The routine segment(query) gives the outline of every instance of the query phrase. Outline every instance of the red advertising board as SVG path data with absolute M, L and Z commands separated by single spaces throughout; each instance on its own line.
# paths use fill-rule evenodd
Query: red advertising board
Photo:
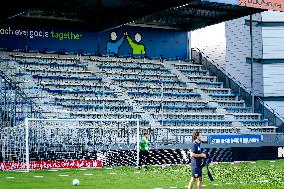
M 45 161 L 31 161 L 30 164 L 30 169 L 34 170 L 49 169 L 72 168 L 102 168 L 102 162 L 99 160 L 69 160 L 55 161 L 51 161 L 47 160 Z M 0 162 L 0 170 L 26 170 L 27 168 L 26 162 Z
M 267 9 L 280 11 L 284 11 L 284 0 L 239 0 L 238 3 L 241 6 L 253 7 L 256 8 Z

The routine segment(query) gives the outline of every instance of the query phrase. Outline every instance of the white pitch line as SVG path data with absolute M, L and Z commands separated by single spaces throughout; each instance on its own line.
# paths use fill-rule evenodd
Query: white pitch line
M 8 179 L 14 179 L 16 177 L 5 177 Z
M 140 172 L 134 172 L 134 174 L 140 174 Z
M 206 185 L 202 185 L 202 187 L 206 187 Z
M 108 170 L 112 170 L 114 168 L 109 167 L 111 168 L 105 168 Z
M 176 186 L 172 186 L 168 188 L 174 189 L 178 188 Z
M 214 183 L 213 185 L 218 186 L 219 184 Z
M 275 161 L 270 161 L 271 163 L 275 163 Z
M 44 176 L 33 176 L 36 178 L 42 178 Z
M 275 165 L 269 165 L 273 167 Z
M 57 175 L 63 177 L 68 177 L 70 175 Z
M 240 183 L 245 183 L 241 181 Z
M 156 189 L 164 189 L 162 188 L 153 188 Z
M 77 170 L 83 171 L 86 171 L 88 169 L 82 168 Z
M 264 181 L 258 181 L 260 182 L 264 182 L 262 183 L 266 182 L 265 183 L 269 182 L 269 180 L 262 180 Z
M 116 173 L 109 173 L 112 175 L 118 174 Z
M 83 174 L 86 176 L 92 176 L 94 174 Z
M 57 172 L 59 170 L 52 169 L 47 171 L 51 172 Z
M 257 162 L 252 162 L 250 163 L 255 164 Z

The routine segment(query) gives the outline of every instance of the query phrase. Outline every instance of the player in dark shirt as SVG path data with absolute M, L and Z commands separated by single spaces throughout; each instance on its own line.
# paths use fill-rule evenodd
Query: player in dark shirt
M 195 131 L 192 136 L 193 140 L 194 140 L 191 147 L 191 168 L 192 172 L 191 179 L 188 186 L 188 189 L 192 189 L 193 187 L 193 185 L 196 179 L 198 178 L 198 182 L 197 183 L 198 189 L 202 189 L 202 168 L 201 164 L 202 162 L 202 158 L 206 158 L 206 154 L 202 153 L 201 154 L 201 149 L 200 145 L 202 140 L 201 139 L 201 135 L 199 131 Z

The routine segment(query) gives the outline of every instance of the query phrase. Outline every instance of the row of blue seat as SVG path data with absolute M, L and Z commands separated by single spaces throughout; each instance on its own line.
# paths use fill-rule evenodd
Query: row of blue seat
M 101 65 L 103 64 L 99 65 L 98 66 L 98 67 L 104 69 L 104 68 L 109 69 L 107 68 L 114 69 L 136 69 L 149 70 L 154 71 L 159 70 L 164 71 L 168 71 L 171 69 L 167 68 L 159 68 L 161 67 L 154 68 L 150 68 L 139 66 L 120 66 L 122 65 L 113 66 Z
M 53 105 L 63 105 L 63 103 L 62 102 L 54 101 L 45 101 L 44 104 Z
M 197 120 L 179 119 L 165 119 L 163 120 L 156 120 L 160 123 L 222 123 L 229 124 L 237 121 L 223 120 Z M 238 122 L 245 122 L 262 123 L 266 123 L 271 121 L 268 120 L 241 120 Z M 103 109 L 103 108 L 108 109 L 112 109 L 115 107 L 109 106 L 104 106 L 106 107 L 100 106 L 95 107 L 98 109 Z M 27 117 L 16 117 L 15 120 L 18 121 L 25 121 L 23 120 Z M 140 123 L 149 123 L 149 121 L 147 120 L 139 120 Z M 95 121 L 80 121 L 83 122 L 97 122 Z M 128 121 L 132 123 L 137 122 L 132 120 L 130 120 L 132 121 Z M 104 122 L 108 122 L 108 121 L 104 121 Z M 109 121 L 109 122 L 113 122 L 111 121 Z M 127 108 L 126 106 L 125 108 Z
M 187 72 L 192 73 L 196 72 L 199 73 L 197 72 L 201 73 L 205 73 L 209 72 L 209 70 L 197 69 L 188 69 L 186 70 L 181 70 L 181 72 Z
M 127 54 L 123 54 L 119 55 L 115 53 L 112 53 L 102 54 L 98 52 L 86 52 L 83 50 L 78 49 L 77 51 L 66 51 L 66 49 L 54 50 L 49 50 L 49 48 L 45 48 L 41 50 L 31 49 L 14 49 L 11 51 L 16 52 L 22 52 L 37 53 L 39 52 L 49 54 L 55 54 L 74 55 L 78 55 L 78 54 L 86 56 L 94 56 L 109 57 L 124 58 L 128 58 L 128 57 L 141 59 L 142 58 L 146 58 L 149 60 L 164 60 L 175 61 L 179 60 L 184 61 L 192 61 L 194 60 L 189 60 L 178 57 L 165 58 L 163 55 L 155 57 L 149 57 L 146 55 L 134 55 L 131 53 Z M 10 48 L 0 48 L 0 50 L 10 51 Z
M 238 95 L 234 94 L 209 94 L 209 96 L 216 97 L 235 97 Z
M 55 66 L 70 67 L 86 67 L 89 65 L 85 64 L 69 63 L 64 63 L 48 62 L 32 62 L 18 61 L 19 64 L 37 65 L 42 65 Z
M 2 100 L 1 105 L 13 104 L 14 105 L 21 105 L 32 104 L 34 103 L 30 102 L 24 101 L 26 102 L 18 101 L 3 101 Z
M 177 80 L 150 80 L 146 79 L 132 78 L 115 78 L 112 80 L 119 81 L 126 81 L 141 82 L 147 82 L 162 83 L 177 83 L 186 84 L 186 82 L 184 82 Z
M 202 106 L 162 106 L 158 105 L 160 106 L 143 106 L 143 108 L 148 109 L 210 109 L 214 110 L 218 108 L 214 107 Z
M 251 110 L 251 107 L 243 107 L 235 106 L 232 106 L 228 107 L 224 107 L 224 109 L 231 110 Z
M 147 89 L 145 90 L 150 89 L 161 89 L 161 87 L 157 88 L 159 87 L 147 86 L 135 86 L 137 87 L 134 86 L 130 88 L 136 88 L 136 87 L 140 89 Z M 193 89 L 192 88 L 180 87 L 182 88 L 176 87 L 164 87 L 164 89 L 170 89 L 183 90 L 192 91 Z M 129 86 L 125 86 L 125 88 L 127 87 Z
M 86 93 L 90 94 L 103 95 L 113 95 L 116 93 L 113 91 L 102 91 L 86 90 L 81 90 L 65 89 L 55 89 L 43 88 L 41 89 L 45 90 L 49 92 L 56 93 Z
M 95 94 L 99 94 L 103 95 L 104 94 L 109 95 L 113 95 L 116 93 L 113 91 L 102 91 L 86 90 L 82 90 L 64 89 L 54 89 L 46 88 L 34 87 L 30 87 L 30 89 L 40 89 L 45 90 L 49 92 L 60 93 L 84 93 Z M 137 91 L 139 92 L 128 92 L 128 94 L 133 95 L 154 95 L 177 96 L 188 96 L 197 97 L 201 97 L 201 95 L 200 94 L 190 93 L 186 93 L 168 92 L 161 93 L 159 92 L 143 92 Z
M 159 105 L 153 106 L 155 105 L 150 106 L 151 105 L 147 106 L 143 106 L 143 108 L 148 109 L 210 109 L 215 110 L 216 108 L 217 107 L 200 106 L 163 106 Z M 84 107 L 103 108 L 110 107 L 115 108 L 119 107 L 123 108 L 127 107 L 132 108 L 131 106 L 102 106 L 94 104 L 64 104 L 63 102 L 53 101 L 46 101 L 48 102 L 44 102 L 44 104 L 63 105 L 67 107 Z
M 271 121 L 267 120 L 240 120 L 236 121 L 226 120 L 195 120 L 179 119 L 180 120 L 174 119 L 167 119 L 163 120 L 158 120 L 158 122 L 170 123 L 174 123 L 178 122 L 183 123 L 205 123 L 203 122 L 208 123 L 228 123 L 237 122 L 241 122 L 245 123 L 243 122 L 259 123 L 267 123 Z
M 158 122 L 163 123 L 161 122 L 166 123 L 232 123 L 232 121 L 224 120 L 195 120 L 179 119 L 180 120 L 174 119 L 166 119 L 164 120 L 158 120 Z
M 272 121 L 267 120 L 240 120 L 240 122 L 247 123 L 268 123 Z
M 98 81 L 102 81 L 102 78 L 94 77 L 85 77 L 73 76 L 69 76 L 53 75 L 33 75 L 34 78 L 38 78 L 42 79 L 43 78 L 58 79 L 74 79 L 85 80 Z
M 7 58 L 0 58 L 0 61 L 11 61 L 11 59 Z
M 86 108 L 101 109 L 129 109 L 129 110 L 134 108 L 131 106 L 114 106 L 116 105 L 110 106 L 104 106 L 93 104 L 62 104 L 63 106 L 73 108 Z
M 90 120 L 83 120 L 79 122 L 92 123 L 98 122 L 107 123 L 111 123 L 116 121 L 104 120 L 106 121 L 99 120 L 95 121 L 97 120 L 92 121 Z M 138 121 L 132 120 L 128 120 L 130 121 L 120 122 L 123 123 L 128 123 L 126 122 L 133 123 L 137 123 L 137 121 L 140 123 L 149 123 L 149 121 L 147 120 L 136 120 Z M 58 118 L 61 119 L 73 119 L 71 118 Z
M 201 97 L 201 95 L 199 94 L 189 93 L 185 93 L 169 92 L 163 92 L 165 93 L 159 92 L 143 92 L 137 91 L 139 92 L 128 92 L 128 94 L 133 95 L 158 95 L 173 96 L 190 96 L 197 97 Z
M 219 85 L 224 83 L 222 82 L 207 82 L 201 81 L 203 82 L 193 82 L 197 84 L 201 84 L 214 85 Z

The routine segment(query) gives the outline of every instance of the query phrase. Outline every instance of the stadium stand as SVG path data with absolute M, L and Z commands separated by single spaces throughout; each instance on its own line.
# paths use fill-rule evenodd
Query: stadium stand
M 48 118 L 105 118 L 109 119 L 116 118 L 140 118 L 143 126 L 151 128 L 165 127 L 174 128 L 177 133 L 183 133 L 185 128 L 191 131 L 198 128 L 206 135 L 214 133 L 227 133 L 231 134 L 242 133 L 276 133 L 276 128 L 268 120 L 262 119 L 262 115 L 251 111 L 241 99 L 228 88 L 224 88 L 222 83 L 203 66 L 192 61 L 188 62 L 177 60 L 158 60 L 142 58 L 126 58 L 91 56 L 86 56 L 33 53 L 9 52 L 1 51 L 1 69 L 41 108 L 43 117 Z

